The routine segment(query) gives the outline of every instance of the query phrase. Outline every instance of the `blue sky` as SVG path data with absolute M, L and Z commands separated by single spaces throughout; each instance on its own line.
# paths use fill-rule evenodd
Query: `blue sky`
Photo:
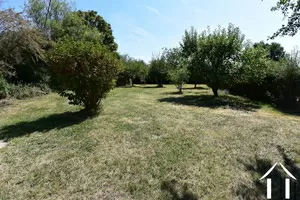
M 240 27 L 242 32 L 246 35 L 246 38 L 254 42 L 264 40 L 264 41 L 283 24 L 283 16 L 279 13 L 271 12 L 270 8 L 276 4 L 276 0 L 174 0 L 79 0 L 75 0 L 76 9 L 87 10 L 97 10 L 99 14 L 105 18 L 112 26 L 116 40 L 119 45 L 119 52 L 128 54 L 133 57 L 142 59 L 149 61 L 153 53 L 159 52 L 164 47 L 173 47 L 178 46 L 185 29 L 193 26 L 200 32 L 206 29 L 208 25 L 215 29 L 219 25 L 226 27 L 228 23 L 232 23 Z M 295 46 L 300 43 L 300 33 L 294 37 L 285 37 L 274 40 L 280 43 L 289 51 Z M 5 6 L 19 8 L 24 4 L 24 0 L 7 0 Z

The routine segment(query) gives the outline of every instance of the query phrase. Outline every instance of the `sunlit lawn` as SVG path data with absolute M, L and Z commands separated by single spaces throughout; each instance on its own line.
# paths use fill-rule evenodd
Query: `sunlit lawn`
M 8 140 L 8 145 L 0 151 L 0 199 L 168 199 L 265 199 L 265 184 L 258 179 L 276 162 L 283 162 L 300 179 L 297 163 L 300 163 L 300 117 L 281 114 L 263 106 L 242 98 L 222 94 L 219 99 L 212 98 L 210 90 L 204 85 L 194 90 L 192 85 L 186 85 L 183 95 L 176 94 L 175 86 L 170 85 L 165 88 L 155 88 L 151 85 L 128 88 L 118 88 L 112 91 L 109 96 L 103 103 L 103 109 L 99 117 L 89 119 L 78 112 L 81 108 L 68 105 L 67 100 L 55 94 L 19 101 L 13 101 L 12 105 L 0 107 L 0 139 Z

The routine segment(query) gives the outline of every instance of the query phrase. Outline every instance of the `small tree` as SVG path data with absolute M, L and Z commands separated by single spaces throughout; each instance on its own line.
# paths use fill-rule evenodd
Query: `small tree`
M 218 97 L 218 90 L 223 88 L 227 88 L 231 84 L 238 78 L 237 75 L 238 64 L 239 55 L 243 47 L 244 35 L 241 34 L 240 29 L 235 27 L 231 23 L 226 30 L 220 27 L 212 32 L 210 30 L 202 32 L 199 37 L 198 42 L 198 48 L 195 59 L 201 68 L 201 72 L 207 83 L 212 89 L 215 97 Z
M 188 68 L 185 66 L 180 66 L 180 67 L 170 70 L 168 74 L 169 78 L 170 81 L 175 84 L 176 88 L 180 91 L 178 92 L 182 94 L 182 90 L 183 86 L 189 78 L 190 73 L 189 72 Z
M 114 86 L 114 80 L 116 77 L 119 70 L 119 62 L 116 53 L 112 53 L 101 45 L 85 41 L 79 41 L 65 40 L 58 43 L 54 49 L 48 54 L 48 59 L 52 74 L 52 83 L 58 91 L 60 95 L 69 99 L 71 104 L 78 105 L 83 105 L 88 112 L 97 113 L 101 101 Z
M 201 76 L 201 72 L 199 68 L 199 63 L 196 62 L 197 60 L 192 59 L 194 55 L 197 51 L 198 47 L 197 42 L 198 44 L 198 37 L 199 35 L 197 31 L 194 27 L 191 27 L 190 30 L 185 30 L 184 36 L 182 37 L 182 41 L 180 44 L 182 57 L 183 57 L 186 59 L 190 59 L 191 61 L 190 63 L 189 61 L 188 69 L 190 73 L 190 77 L 189 79 L 190 83 L 193 83 L 195 88 L 197 87 L 197 83 L 198 85 L 202 80 L 203 82 L 203 77 Z
M 164 56 L 160 55 L 155 55 L 157 56 L 153 56 L 153 57 L 150 64 L 149 73 L 149 77 L 157 82 L 158 86 L 159 87 L 163 87 L 163 82 L 166 81 L 168 73 L 168 66 L 166 62 L 166 58 Z
M 122 74 L 127 80 L 127 84 L 129 80 L 130 86 L 133 86 L 133 80 L 137 78 L 140 79 L 141 82 L 145 82 L 146 77 L 148 73 L 148 67 L 144 61 L 142 60 L 137 60 L 128 56 L 129 55 L 122 55 L 121 58 L 122 70 Z

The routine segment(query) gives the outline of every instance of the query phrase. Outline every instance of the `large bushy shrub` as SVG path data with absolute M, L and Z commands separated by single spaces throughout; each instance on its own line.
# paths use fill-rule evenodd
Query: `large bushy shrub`
M 119 60 L 116 53 L 112 53 L 101 45 L 90 42 L 84 41 L 65 40 L 58 43 L 54 49 L 48 53 L 48 59 L 52 75 L 52 83 L 55 89 L 63 96 L 68 98 L 71 104 L 79 105 L 83 105 L 87 111 L 94 113 L 97 111 L 101 101 L 114 86 L 114 80 L 116 79 L 119 68 Z
M 286 55 L 286 57 L 278 61 L 271 60 L 268 56 L 265 56 L 265 54 L 261 48 L 256 47 L 244 50 L 242 58 L 243 70 L 240 77 L 241 77 L 242 81 L 235 85 L 230 88 L 231 93 L 239 95 L 245 96 L 251 99 L 265 102 L 270 103 L 277 106 L 291 109 L 295 109 L 299 107 L 300 87 L 300 76 L 299 59 L 297 55 L 295 54 Z

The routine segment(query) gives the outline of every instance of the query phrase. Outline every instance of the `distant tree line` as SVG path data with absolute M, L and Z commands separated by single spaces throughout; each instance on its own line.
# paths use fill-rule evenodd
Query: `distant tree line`
M 184 83 L 190 83 L 196 85 L 202 83 L 211 87 L 213 94 L 217 99 L 220 90 L 225 89 L 234 94 L 245 96 L 251 99 L 271 103 L 275 105 L 295 109 L 299 107 L 300 91 L 299 51 L 296 49 L 291 52 L 285 52 L 284 48 L 278 43 L 252 43 L 246 40 L 239 28 L 231 24 L 225 28 L 219 27 L 215 30 L 207 29 L 199 34 L 194 27 L 185 31 L 182 40 L 177 47 L 169 49 L 165 48 L 159 53 L 154 55 L 149 63 L 131 57 L 127 55 L 121 55 L 117 52 L 118 46 L 114 39 L 112 28 L 96 11 L 82 11 L 74 9 L 74 3 L 68 0 L 27 0 L 23 12 L 17 12 L 13 9 L 4 9 L 0 1 L 0 99 L 12 97 L 21 98 L 44 94 L 52 90 L 69 99 L 70 103 L 83 106 L 87 112 L 97 113 L 101 104 L 101 101 L 115 85 L 127 85 L 132 86 L 136 83 L 156 83 L 159 88 L 168 83 L 173 83 L 181 94 Z M 300 2 L 295 0 L 279 1 L 272 11 L 281 11 L 288 20 L 271 38 L 286 35 L 295 35 L 299 29 L 299 18 Z
M 148 69 L 148 80 L 156 81 L 159 87 L 168 82 L 174 83 L 180 92 L 183 84 L 188 83 L 196 84 L 203 83 L 211 87 L 214 96 L 218 98 L 220 89 L 225 89 L 234 94 L 244 96 L 254 100 L 270 103 L 279 106 L 294 109 L 299 108 L 300 90 L 300 53 L 298 49 L 294 49 L 291 53 L 287 53 L 279 43 L 267 43 L 263 42 L 253 43 L 245 39 L 239 28 L 231 24 L 226 28 L 219 27 L 213 31 L 209 28 L 201 33 L 197 32 L 194 27 L 185 31 L 183 38 L 178 47 L 170 49 L 165 49 L 159 54 L 153 57 Z

